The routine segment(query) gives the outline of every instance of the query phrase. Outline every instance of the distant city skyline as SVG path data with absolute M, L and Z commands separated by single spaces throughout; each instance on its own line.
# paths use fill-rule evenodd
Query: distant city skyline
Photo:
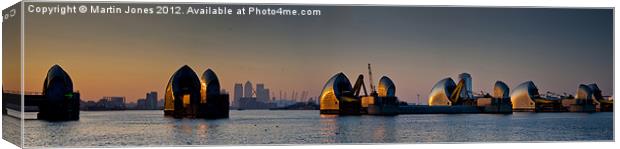
M 605 95 L 613 95 L 613 9 L 523 8 L 468 8 L 444 7 L 290 6 L 296 8 L 314 8 L 324 10 L 321 16 L 160 16 L 136 15 L 99 15 L 53 16 L 33 14 L 26 14 L 25 39 L 25 91 L 40 91 L 46 73 L 50 66 L 58 63 L 73 78 L 75 91 L 80 91 L 82 99 L 97 100 L 105 96 L 125 96 L 128 102 L 134 102 L 150 91 L 158 91 L 160 100 L 164 95 L 164 89 L 173 73 L 184 65 L 188 65 L 199 75 L 210 67 L 217 74 L 223 89 L 229 91 L 233 100 L 234 84 L 251 80 L 253 84 L 262 83 L 274 93 L 281 91 L 307 91 L 308 97 L 318 96 L 326 81 L 338 72 L 344 72 L 353 84 L 358 74 L 367 75 L 367 64 L 372 63 L 374 85 L 382 75 L 390 76 L 396 86 L 396 97 L 410 103 L 415 103 L 419 94 L 421 103 L 425 105 L 432 86 L 446 76 L 458 80 L 458 75 L 465 72 L 471 74 L 474 92 L 492 92 L 494 81 L 503 80 L 511 89 L 523 82 L 532 80 L 543 94 L 547 92 L 575 94 L 579 84 L 597 83 Z M 5 90 L 16 90 L 19 85 L 12 82 L 3 83 Z M 370 83 L 366 77 L 365 82 L 368 88 Z

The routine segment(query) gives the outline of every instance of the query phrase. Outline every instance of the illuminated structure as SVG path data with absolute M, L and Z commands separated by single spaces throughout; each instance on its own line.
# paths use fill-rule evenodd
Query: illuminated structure
M 200 110 L 205 112 L 203 117 L 210 118 L 228 118 L 229 114 L 229 108 L 230 104 L 229 99 L 229 95 L 220 93 L 220 85 L 219 80 L 217 76 L 213 70 L 208 69 L 201 75 L 201 105 Z
M 195 73 L 189 66 L 185 65 L 175 72 L 170 79 L 167 85 L 165 93 L 165 104 L 164 111 L 165 115 L 169 115 L 175 117 L 195 117 L 198 112 L 198 107 L 200 103 L 201 98 L 200 89 L 201 85 L 197 75 Z
M 493 92 L 491 96 L 490 94 L 483 95 L 479 97 L 475 100 L 476 102 L 477 107 L 479 107 L 483 113 L 512 113 L 512 102 L 511 104 L 509 93 L 510 91 L 508 87 L 504 82 L 500 81 L 496 81 L 493 88 Z
M 459 79 L 463 81 L 464 82 L 463 91 L 461 91 L 459 95 L 461 99 L 474 99 L 473 91 L 472 86 L 473 86 L 472 79 L 471 75 L 467 73 L 463 73 L 459 74 Z
M 208 95 L 220 95 L 220 85 L 219 80 L 215 72 L 210 69 L 208 69 L 202 74 L 201 79 L 201 97 L 202 95 L 201 102 L 203 103 L 208 101 Z
M 221 94 L 220 89 L 219 80 L 213 71 L 209 69 L 202 75 L 202 80 L 199 80 L 197 75 L 189 66 L 185 65 L 175 72 L 171 77 L 166 88 L 165 97 L 164 114 L 167 116 L 171 116 L 177 118 L 185 117 L 194 118 L 224 118 L 228 117 L 228 107 L 229 103 L 227 94 Z
M 583 84 L 580 84 L 577 90 L 575 98 L 579 100 L 583 100 L 585 102 L 591 102 L 592 99 L 593 101 L 593 94 L 591 88 Z
M 395 85 L 391 79 L 386 76 L 383 76 L 380 80 L 378 84 L 378 92 L 377 92 L 379 97 L 384 97 L 395 96 L 395 93 L 396 89 Z
M 599 88 L 597 84 L 593 83 L 592 84 L 588 84 L 587 87 L 589 87 L 592 92 L 592 96 L 594 97 L 591 97 L 597 100 L 601 100 L 603 99 L 602 92 Z
M 328 80 L 324 87 L 320 96 L 320 110 L 321 114 L 330 114 L 353 115 L 365 114 L 382 115 L 395 115 L 399 113 L 398 100 L 395 94 L 396 87 L 391 79 L 384 75 L 380 80 L 376 89 L 373 84 L 370 64 L 368 64 L 368 73 L 371 91 L 369 96 L 364 83 L 364 77 L 361 73 L 352 87 L 349 80 L 344 73 L 338 73 Z M 361 91 L 364 91 L 364 95 L 360 95 Z
M 613 107 L 614 103 L 613 100 L 609 100 L 605 99 L 606 98 L 602 96 L 602 91 L 598 88 L 597 84 L 593 83 L 588 85 L 587 85 L 590 89 L 592 91 L 592 95 L 593 101 L 599 103 L 597 107 L 596 107 L 598 111 L 607 112 L 613 112 Z
M 59 65 L 55 65 L 50 68 L 44 81 L 42 95 L 44 99 L 39 105 L 39 112 L 37 116 L 38 119 L 55 121 L 58 120 L 79 120 L 79 110 L 80 94 L 73 91 L 73 84 L 71 78 Z
M 509 88 L 504 82 L 500 81 L 496 81 L 496 82 L 494 86 L 493 93 L 490 106 L 486 107 L 485 108 L 485 112 L 502 113 L 509 113 L 513 111 L 512 104 L 509 94 L 510 92 Z
M 563 105 L 567 107 L 569 111 L 574 112 L 582 112 L 609 111 L 613 111 L 613 101 L 605 100 L 602 95 L 600 90 L 596 84 L 590 84 L 588 85 L 580 84 L 578 88 L 574 99 L 569 98 L 567 99 L 563 99 Z
M 582 84 L 580 84 L 577 90 L 575 97 L 575 103 L 573 104 L 569 107 L 569 111 L 582 112 L 594 112 L 600 107 L 600 103 L 596 100 L 594 99 L 592 90 L 589 86 Z
M 540 98 L 540 96 L 536 87 L 533 83 L 532 81 L 527 81 L 517 86 L 513 91 L 511 95 L 511 101 L 513 104 L 513 110 L 520 111 L 531 111 L 535 110 L 535 104 L 534 100 Z
M 457 85 L 450 77 L 441 80 L 434 85 L 429 96 L 428 102 L 430 106 L 446 106 L 459 105 L 476 106 L 476 98 L 473 96 L 471 75 L 467 73 L 463 73 L 458 75 L 460 79 Z
M 366 105 L 367 113 L 373 115 L 395 115 L 399 114 L 399 103 L 398 99 L 395 95 L 396 87 L 392 80 L 388 76 L 383 76 L 379 81 L 377 88 L 379 90 L 375 93 L 371 93 L 371 96 L 363 96 L 361 101 L 373 101 Z
M 495 85 L 494 86 L 493 98 L 496 99 L 510 99 L 509 92 L 510 94 L 509 88 L 504 82 L 500 81 L 496 81 Z
M 360 114 L 361 102 L 360 98 L 353 95 L 353 89 L 349 80 L 343 72 L 337 74 L 330 78 L 324 86 L 320 96 L 320 114 L 332 114 L 353 115 Z
M 553 100 L 542 98 L 539 93 L 537 88 L 532 81 L 526 81 L 516 87 L 513 91 L 511 95 L 511 101 L 513 105 L 513 111 L 526 111 L 547 112 L 556 112 L 565 111 L 560 100 Z
M 431 90 L 431 93 L 430 93 L 428 102 L 430 106 L 449 106 L 453 104 L 453 102 L 450 98 L 453 92 L 456 87 L 456 85 L 452 79 L 448 77 L 441 80 L 435 84 Z

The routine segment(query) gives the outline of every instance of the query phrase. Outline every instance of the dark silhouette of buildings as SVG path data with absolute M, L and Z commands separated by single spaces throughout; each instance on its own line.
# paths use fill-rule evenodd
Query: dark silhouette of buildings
M 67 73 L 58 65 L 53 65 L 49 70 L 43 84 L 43 88 L 42 95 L 33 95 L 25 96 L 26 103 L 31 102 L 36 102 L 39 109 L 39 113 L 37 114 L 37 118 L 43 120 L 57 121 L 70 120 L 78 120 L 79 116 L 80 94 L 73 91 L 73 84 L 71 79 Z
M 146 94 L 145 105 L 145 109 L 158 109 L 158 100 L 157 102 L 158 98 L 158 93 L 154 91 L 152 91 Z
M 240 109 L 268 109 L 277 107 L 275 103 L 271 103 L 270 98 L 270 90 L 267 88 L 265 88 L 265 85 L 261 83 L 256 84 L 256 91 L 254 89 L 251 82 L 247 81 L 244 86 L 238 82 L 234 86 L 234 107 Z
M 85 101 L 81 107 L 81 110 L 93 111 L 108 110 L 125 110 L 129 107 L 126 106 L 126 101 L 125 97 L 119 96 L 105 96 L 96 102 L 92 101 Z
M 154 91 L 152 91 L 147 93 L 146 92 L 146 97 L 137 100 L 136 103 L 135 107 L 127 107 L 127 108 L 139 110 L 157 110 L 161 108 L 158 105 L 157 97 L 158 93 Z

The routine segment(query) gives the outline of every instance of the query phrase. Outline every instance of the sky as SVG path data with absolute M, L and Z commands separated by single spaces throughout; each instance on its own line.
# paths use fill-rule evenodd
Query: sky
M 371 62 L 375 83 L 384 75 L 390 77 L 396 85 L 396 94 L 401 100 L 415 104 L 419 93 L 421 104 L 425 104 L 432 87 L 436 82 L 446 77 L 451 77 L 458 82 L 458 74 L 465 72 L 472 74 L 474 92 L 491 92 L 495 81 L 502 80 L 512 89 L 524 81 L 533 81 L 543 94 L 547 91 L 574 94 L 581 83 L 597 83 L 605 95 L 613 95 L 613 9 L 507 8 L 410 7 L 326 6 L 278 6 L 276 7 L 322 9 L 322 16 L 168 16 L 115 14 L 111 15 L 53 15 L 27 14 L 25 29 L 25 90 L 30 91 L 41 91 L 46 72 L 53 64 L 59 64 L 72 77 L 75 90 L 79 90 L 83 100 L 97 100 L 104 96 L 125 96 L 129 102 L 143 97 L 150 91 L 158 91 L 161 99 L 170 76 L 183 65 L 188 65 L 200 76 L 208 67 L 215 71 L 223 88 L 232 94 L 233 83 L 264 83 L 277 98 L 280 92 L 308 91 L 311 96 L 319 96 L 320 91 L 328 79 L 338 72 L 344 72 L 353 83 L 358 74 L 367 74 L 367 64 Z M 10 89 L 17 85 L 4 83 L 4 89 Z

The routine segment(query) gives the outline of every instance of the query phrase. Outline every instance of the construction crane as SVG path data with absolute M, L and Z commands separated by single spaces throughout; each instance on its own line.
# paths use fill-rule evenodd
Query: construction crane
M 359 97 L 361 89 L 363 88 L 364 94 L 365 95 L 367 96 L 368 95 L 365 86 L 363 79 L 364 78 L 362 74 L 360 74 L 357 79 L 355 84 L 353 88 L 354 95 L 357 97 Z
M 465 85 L 465 81 L 462 79 L 461 79 L 456 86 L 456 87 L 452 93 L 450 97 L 450 101 L 453 103 L 455 103 L 459 102 L 460 95 Z
M 307 100 L 307 91 L 303 90 L 305 91 L 302 91 L 301 98 L 302 102 L 303 101 Z
M 371 90 L 371 94 L 377 94 L 376 89 L 373 83 L 374 83 L 373 80 L 371 68 L 371 64 L 369 63 L 368 62 L 368 66 L 369 82 Z

